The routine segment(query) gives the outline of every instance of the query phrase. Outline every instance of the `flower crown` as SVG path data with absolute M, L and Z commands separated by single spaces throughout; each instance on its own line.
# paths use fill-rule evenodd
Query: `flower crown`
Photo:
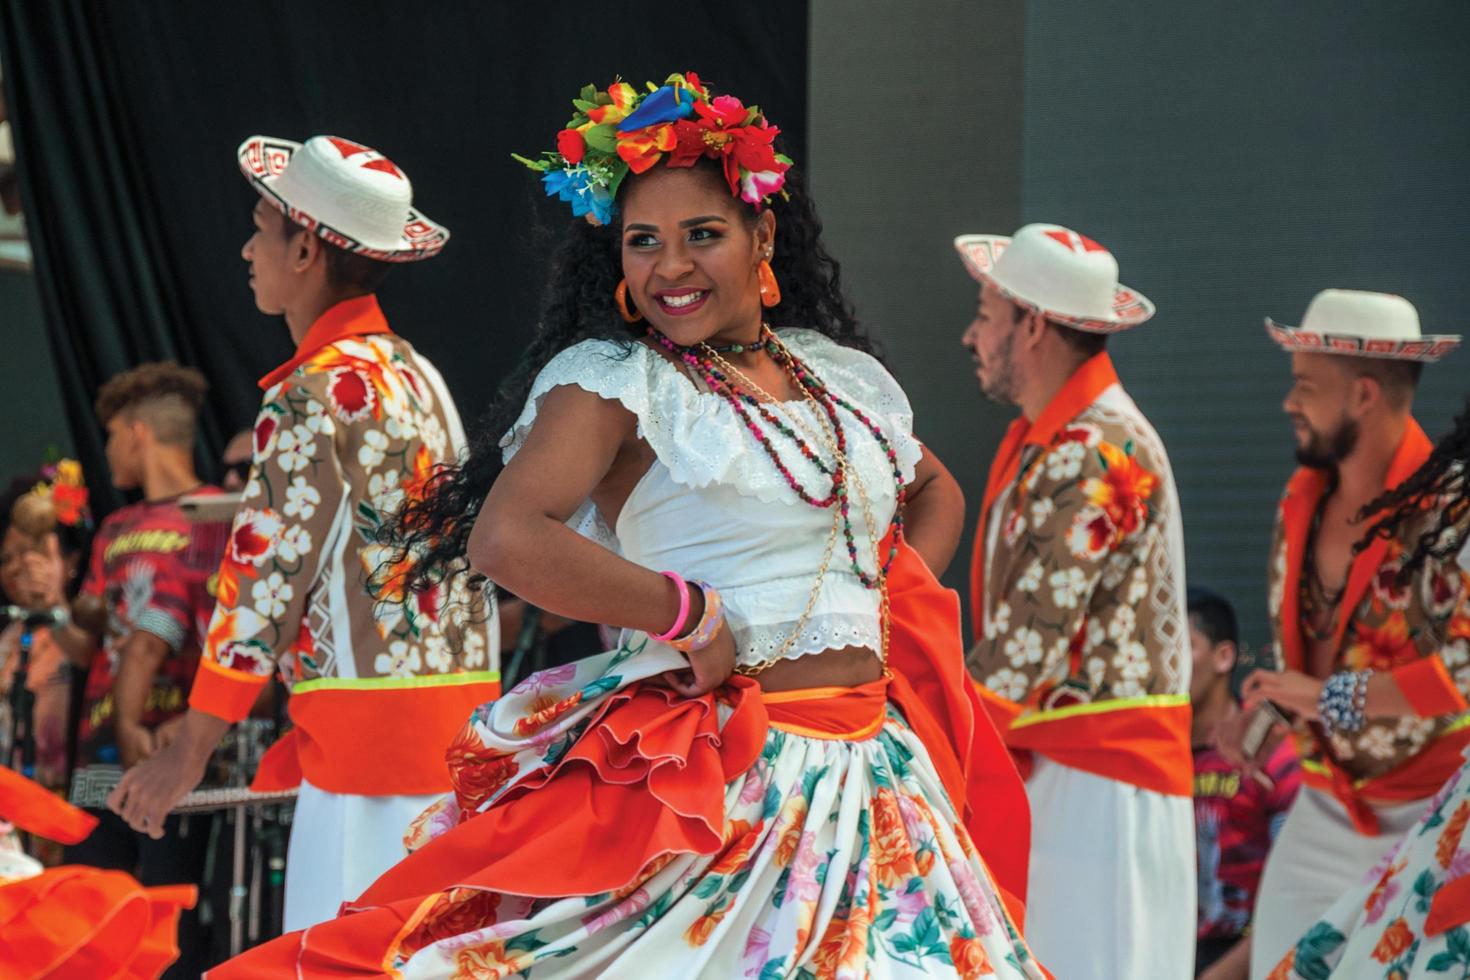
M 82 468 L 75 459 L 64 458 L 54 462 L 45 464 L 41 470 L 42 481 L 36 484 L 28 493 L 45 500 L 49 500 L 59 524 L 70 527 L 91 527 L 91 517 L 88 505 L 89 494 L 83 479 Z
M 694 72 L 670 75 L 661 87 L 649 82 L 643 94 L 619 79 L 603 93 L 588 84 L 573 101 L 576 112 L 557 136 L 557 147 L 534 160 L 512 154 L 516 160 L 541 174 L 546 193 L 572 205 L 573 213 L 599 224 L 608 224 L 616 213 L 615 194 L 628 173 L 643 174 L 667 155 L 670 167 L 690 167 L 703 158 L 720 161 L 733 196 L 759 207 L 782 189 L 791 160 L 772 148 L 780 129 L 769 124 L 758 107 L 748 107 L 730 95 L 712 97 Z

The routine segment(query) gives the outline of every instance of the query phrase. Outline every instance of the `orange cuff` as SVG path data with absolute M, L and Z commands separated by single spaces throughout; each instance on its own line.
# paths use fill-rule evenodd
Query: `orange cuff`
M 1443 661 L 1436 655 L 1431 655 L 1392 670 L 1390 674 L 1418 716 L 1428 718 L 1460 713 L 1467 710 L 1470 705 L 1453 682 Z
M 190 707 L 232 723 L 237 722 L 248 716 L 255 701 L 261 690 L 270 680 L 269 675 L 258 675 L 224 667 L 207 658 L 201 658 L 195 676 L 189 698 Z

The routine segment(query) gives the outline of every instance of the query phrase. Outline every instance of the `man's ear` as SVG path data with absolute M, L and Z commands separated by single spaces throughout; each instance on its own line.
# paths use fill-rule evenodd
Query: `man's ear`
M 1020 341 L 1024 349 L 1035 350 L 1044 341 L 1048 328 L 1047 320 L 1040 312 L 1027 310 L 1017 326 Z
M 1385 398 L 1385 394 L 1377 378 L 1367 375 L 1357 375 L 1350 381 L 1348 410 L 1351 417 L 1358 419 L 1365 415 Z
M 293 272 L 302 273 L 306 271 L 320 258 L 324 261 L 322 242 L 318 236 L 304 229 L 295 234 L 295 238 L 291 244 L 290 259 Z
M 1213 664 L 1217 674 L 1228 674 L 1234 667 L 1238 652 L 1236 644 L 1230 641 L 1222 641 L 1214 646 L 1212 653 Z

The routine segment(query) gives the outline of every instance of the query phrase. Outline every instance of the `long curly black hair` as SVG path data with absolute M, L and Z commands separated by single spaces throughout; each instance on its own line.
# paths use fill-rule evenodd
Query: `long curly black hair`
M 1359 551 L 1377 537 L 1394 537 L 1409 521 L 1422 519 L 1426 512 L 1433 514 L 1428 526 L 1421 531 L 1405 558 L 1400 574 L 1406 580 L 1428 559 L 1443 560 L 1458 552 L 1470 528 L 1470 479 L 1470 398 L 1465 408 L 1455 419 L 1452 430 L 1439 440 L 1429 458 L 1401 484 L 1365 506 L 1358 518 L 1366 521 L 1376 514 L 1382 514 L 1369 529 L 1358 547 Z
M 467 569 L 466 544 L 482 503 L 502 468 L 499 441 L 517 418 L 538 372 L 557 354 L 583 340 L 594 338 L 615 341 L 630 351 L 644 333 L 644 325 L 624 323 L 614 304 L 614 292 L 621 278 L 621 222 L 597 227 L 580 218 L 572 219 L 553 252 L 536 334 L 514 370 L 499 387 L 497 398 L 471 434 L 469 455 L 460 465 L 439 470 L 421 499 L 409 503 L 382 528 L 382 541 L 394 548 L 394 560 L 413 559 L 406 587 L 419 592 L 433 587 L 447 576 Z M 799 174 L 788 170 L 783 193 L 768 205 L 777 219 L 772 267 L 781 288 L 781 302 L 767 313 L 773 325 L 813 328 L 843 345 L 878 355 L 873 342 L 860 327 L 842 288 L 840 266 L 822 243 L 822 225 Z M 709 160 L 695 164 L 723 183 L 718 166 Z M 620 187 L 620 197 L 638 177 L 630 175 Z M 752 226 L 759 213 L 753 206 L 745 212 Z

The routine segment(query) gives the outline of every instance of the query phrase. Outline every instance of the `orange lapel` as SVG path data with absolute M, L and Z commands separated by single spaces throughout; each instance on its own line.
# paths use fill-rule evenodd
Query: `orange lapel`
M 1380 568 L 1389 544 L 1387 538 L 1377 537 L 1355 557 L 1341 602 L 1333 649 L 1340 650 L 1352 612 L 1356 609 L 1373 578 Z M 1417 422 L 1411 418 L 1386 474 L 1384 490 L 1388 491 L 1401 484 L 1428 459 L 1434 447 Z

